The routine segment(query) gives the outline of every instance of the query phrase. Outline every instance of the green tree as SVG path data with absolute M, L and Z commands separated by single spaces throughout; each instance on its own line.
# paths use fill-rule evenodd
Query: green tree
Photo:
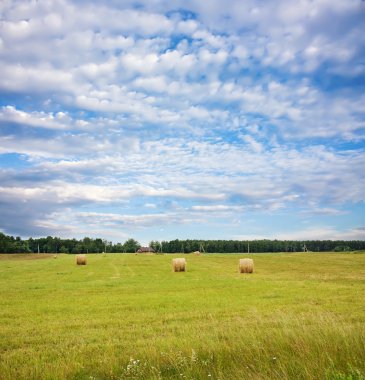
M 68 248 L 63 245 L 60 247 L 60 248 L 59 252 L 62 253 L 69 253 L 69 252 Z
M 130 237 L 123 245 L 123 249 L 125 252 L 132 253 L 136 252 L 141 246 L 139 242 L 131 238 Z

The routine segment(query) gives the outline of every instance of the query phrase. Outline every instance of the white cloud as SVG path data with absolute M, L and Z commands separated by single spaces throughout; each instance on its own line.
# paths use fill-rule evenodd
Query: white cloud
M 56 69 L 47 65 L 43 65 L 36 67 L 28 67 L 18 64 L 3 64 L 2 73 L 3 74 L 0 79 L 0 88 L 4 89 L 8 91 L 21 92 L 33 91 L 36 93 L 40 93 L 52 91 L 69 93 L 71 94 L 87 87 L 87 84 L 77 83 L 70 72 Z M 82 88 L 78 88 L 79 85 Z
M 35 127 L 62 130 L 71 128 L 71 119 L 66 112 L 58 112 L 55 114 L 51 113 L 39 112 L 33 112 L 29 113 L 19 110 L 12 106 L 3 106 L 0 110 L 0 122 L 10 122 Z
M 191 35 L 198 29 L 199 25 L 196 20 L 181 20 L 183 21 L 179 21 L 176 26 L 176 32 L 181 33 L 187 35 Z
M 43 231 L 57 227 L 57 221 L 45 215 L 60 212 L 60 207 L 69 207 L 77 213 L 83 205 L 122 204 L 121 214 L 130 225 L 142 223 L 141 217 L 152 227 L 153 220 L 168 223 L 163 214 L 174 205 L 184 211 L 184 220 L 235 217 L 244 212 L 275 212 L 296 207 L 303 218 L 314 213 L 342 217 L 341 205 L 364 202 L 363 150 L 364 128 L 362 83 L 359 79 L 364 72 L 363 57 L 364 41 L 362 24 L 364 5 L 359 1 L 300 1 L 292 4 L 282 0 L 265 2 L 232 0 L 227 2 L 194 0 L 182 1 L 140 1 L 136 10 L 132 1 L 102 3 L 94 2 L 58 0 L 47 2 L 1 2 L 0 8 L 3 18 L 0 28 L 0 92 L 4 99 L 0 114 L 0 153 L 26 154 L 26 168 L 15 166 L 2 174 L 2 195 L 10 205 L 1 204 L 6 226 L 18 224 L 11 216 L 11 208 L 25 200 L 32 208 L 44 201 L 44 223 L 36 222 Z M 102 211 L 91 217 L 110 222 L 119 218 Z M 123 208 L 126 202 L 136 202 L 136 215 L 132 216 Z M 73 225 L 80 231 L 86 219 L 81 217 Z M 144 210 L 154 211 L 155 220 Z M 18 210 L 18 218 L 25 215 Z
M 46 173 L 50 183 L 44 183 L 45 193 L 50 192 L 57 200 L 63 194 L 80 194 L 81 199 L 99 201 L 115 201 L 140 197 L 151 197 L 219 201 L 229 202 L 239 198 L 241 206 L 273 209 L 294 203 L 313 210 L 324 207 L 320 203 L 325 202 L 329 207 L 340 202 L 358 202 L 364 199 L 364 181 L 361 176 L 364 158 L 363 154 L 330 151 L 320 146 L 307 150 L 286 149 L 282 146 L 269 151 L 250 145 L 237 147 L 226 143 L 215 144 L 190 142 L 186 143 L 178 139 L 149 142 L 126 140 L 124 151 L 119 154 L 103 155 L 106 149 L 112 152 L 117 152 L 121 142 L 108 140 L 100 141 L 87 139 L 81 136 L 70 138 L 60 146 L 58 141 L 48 143 L 49 155 L 55 157 L 63 152 L 64 159 L 53 163 L 40 162 L 32 168 L 30 174 L 35 177 L 37 173 Z M 70 154 L 76 155 L 84 150 L 91 145 L 90 158 L 69 160 L 65 157 Z M 193 205 L 193 210 L 199 207 L 210 209 L 223 206 L 229 209 L 235 204 Z M 95 178 L 95 182 L 103 181 L 103 186 L 90 187 L 81 184 L 86 179 L 90 182 L 90 176 Z M 23 146 L 31 145 L 35 155 L 39 154 L 41 140 L 36 147 L 34 139 Z M 64 177 L 66 182 L 54 183 L 54 178 Z M 27 149 L 16 150 L 14 139 L 13 149 L 19 152 L 28 153 Z M 67 182 L 72 180 L 81 182 L 73 185 Z M 51 190 L 53 186 L 61 189 L 55 192 Z M 9 145 L 9 137 L 2 142 Z M 351 188 L 344 185 L 351 182 Z M 102 193 L 102 199 L 96 196 Z
M 348 240 L 365 240 L 365 228 L 355 228 L 342 231 L 332 227 L 317 226 L 309 229 L 295 231 L 291 232 L 283 233 L 279 233 L 264 235 L 240 235 L 233 238 L 241 240 L 261 239 L 265 239 L 269 238 L 281 240 Z
M 217 212 L 238 211 L 242 211 L 245 209 L 241 206 L 237 206 L 219 205 L 199 205 L 195 206 L 191 206 L 193 207 L 191 209 L 194 211 L 213 212 L 213 213 Z
M 194 122 L 194 115 L 205 117 L 210 114 L 209 123 L 220 125 L 219 111 L 206 106 L 207 102 L 217 108 L 220 100 L 225 105 L 239 101 L 244 112 L 262 114 L 280 127 L 286 138 L 316 136 L 326 138 L 340 134 L 349 139 L 359 138 L 359 131 L 364 128 L 363 122 L 354 116 L 360 107 L 344 103 L 342 95 L 331 103 L 326 95 L 305 83 L 309 90 L 306 96 L 298 94 L 303 84 L 270 82 L 277 85 L 266 88 L 260 84 L 247 82 L 239 83 L 230 79 L 221 82 L 220 77 L 226 70 L 225 65 L 238 57 L 241 63 L 235 70 L 253 67 L 248 57 L 260 58 L 265 65 L 283 65 L 296 70 L 313 70 L 327 59 L 346 66 L 356 54 L 357 43 L 351 43 L 348 39 L 356 41 L 360 38 L 355 27 L 339 41 L 338 36 L 333 40 L 317 26 L 311 30 L 311 25 L 321 19 L 328 10 L 329 4 L 315 5 L 302 1 L 297 8 L 282 2 L 277 6 L 270 2 L 263 8 L 256 7 L 255 2 L 244 4 L 234 1 L 224 8 L 216 2 L 208 12 L 196 1 L 186 5 L 203 17 L 200 21 L 169 18 L 158 13 L 144 10 L 122 9 L 117 10 L 101 5 L 81 5 L 81 10 L 65 0 L 51 5 L 34 4 L 26 6 L 16 4 L 8 14 L 8 19 L 3 26 L 2 34 L 5 60 L 0 85 L 3 89 L 19 92 L 33 91 L 59 94 L 59 99 L 87 110 L 111 113 L 125 112 L 139 124 L 145 121 L 188 124 Z M 240 34 L 239 28 L 228 36 L 219 31 L 225 16 L 234 23 L 239 20 L 258 32 Z M 192 42 L 181 42 L 174 48 L 169 48 L 171 34 L 175 27 L 191 34 Z M 346 7 L 336 3 L 334 16 L 340 19 L 356 11 L 356 2 Z M 212 16 L 219 16 L 216 28 L 211 29 L 202 23 Z M 52 19 L 55 26 L 54 33 L 46 34 Z M 239 110 L 232 107 L 230 119 L 237 117 Z M 202 73 L 207 76 L 206 83 L 198 80 Z M 302 26 L 300 31 L 296 31 L 298 21 Z M 346 13 L 342 17 L 339 8 Z M 24 36 L 19 40 L 16 33 Z M 34 43 L 37 38 L 43 43 Z M 202 111 L 198 114 L 193 111 L 198 109 Z M 95 17 L 96 13 L 106 17 Z M 175 101 L 171 105 L 171 94 Z M 212 9 L 220 12 L 216 15 Z M 137 87 L 141 92 L 135 93 Z

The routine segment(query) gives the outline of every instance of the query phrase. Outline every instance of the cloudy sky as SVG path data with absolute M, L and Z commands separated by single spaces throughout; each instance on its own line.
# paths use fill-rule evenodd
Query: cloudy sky
M 211 239 L 365 239 L 365 2 L 360 0 L 208 0 L 139 0 L 79 1 L 55 0 L 29 1 L 1 0 L 0 8 L 0 231 L 19 236 L 101 237 L 117 242 L 132 237 L 145 244 L 154 239 L 196 238 Z

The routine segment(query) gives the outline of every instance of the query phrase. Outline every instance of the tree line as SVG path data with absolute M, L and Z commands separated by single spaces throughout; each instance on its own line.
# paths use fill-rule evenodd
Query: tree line
M 359 240 L 346 241 L 340 240 L 308 240 L 304 241 L 288 240 L 271 240 L 267 239 L 257 240 L 190 240 L 192 239 L 182 240 L 176 239 L 169 241 L 151 241 L 149 246 L 157 252 L 166 253 L 187 253 L 198 251 L 209 253 L 236 253 L 285 252 L 292 252 L 311 251 L 315 252 L 330 251 L 340 251 L 365 250 L 365 241 Z M 104 239 L 86 237 L 80 240 L 74 239 L 63 239 L 56 237 L 51 237 L 22 239 L 19 237 L 10 236 L 0 233 L 0 253 L 100 253 L 104 252 L 123 253 L 134 253 L 141 247 L 140 243 L 134 239 L 129 239 L 122 243 L 113 243 Z
M 272 240 L 266 239 L 241 241 L 243 240 L 180 240 L 176 239 L 171 241 L 153 241 L 149 244 L 158 252 L 179 253 L 187 253 L 197 251 L 209 253 L 241 253 L 248 252 L 252 253 L 273 252 L 292 252 L 311 251 L 315 252 L 332 251 L 344 251 L 361 250 L 365 249 L 365 241 L 357 240 L 350 241 L 336 240 L 308 240 L 304 241 L 288 240 Z
M 44 238 L 39 238 L 35 239 L 31 238 L 24 240 L 19 237 L 8 236 L 0 232 L 0 253 L 81 253 L 100 253 L 105 252 L 128 253 L 133 253 L 141 246 L 135 239 L 129 239 L 123 243 L 113 243 L 104 239 L 98 238 L 93 239 L 88 237 L 79 240 L 75 239 L 64 239 L 49 236 Z

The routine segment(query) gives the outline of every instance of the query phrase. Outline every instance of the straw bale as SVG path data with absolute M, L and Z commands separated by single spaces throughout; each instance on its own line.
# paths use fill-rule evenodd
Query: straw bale
M 86 265 L 87 263 L 86 255 L 82 254 L 80 254 L 76 256 L 76 261 L 77 265 Z
M 254 264 L 253 260 L 248 258 L 244 258 L 239 260 L 239 272 L 242 273 L 253 273 L 254 265 Z
M 174 273 L 175 272 L 185 272 L 186 270 L 186 262 L 185 258 L 176 258 L 172 260 L 172 265 Z

